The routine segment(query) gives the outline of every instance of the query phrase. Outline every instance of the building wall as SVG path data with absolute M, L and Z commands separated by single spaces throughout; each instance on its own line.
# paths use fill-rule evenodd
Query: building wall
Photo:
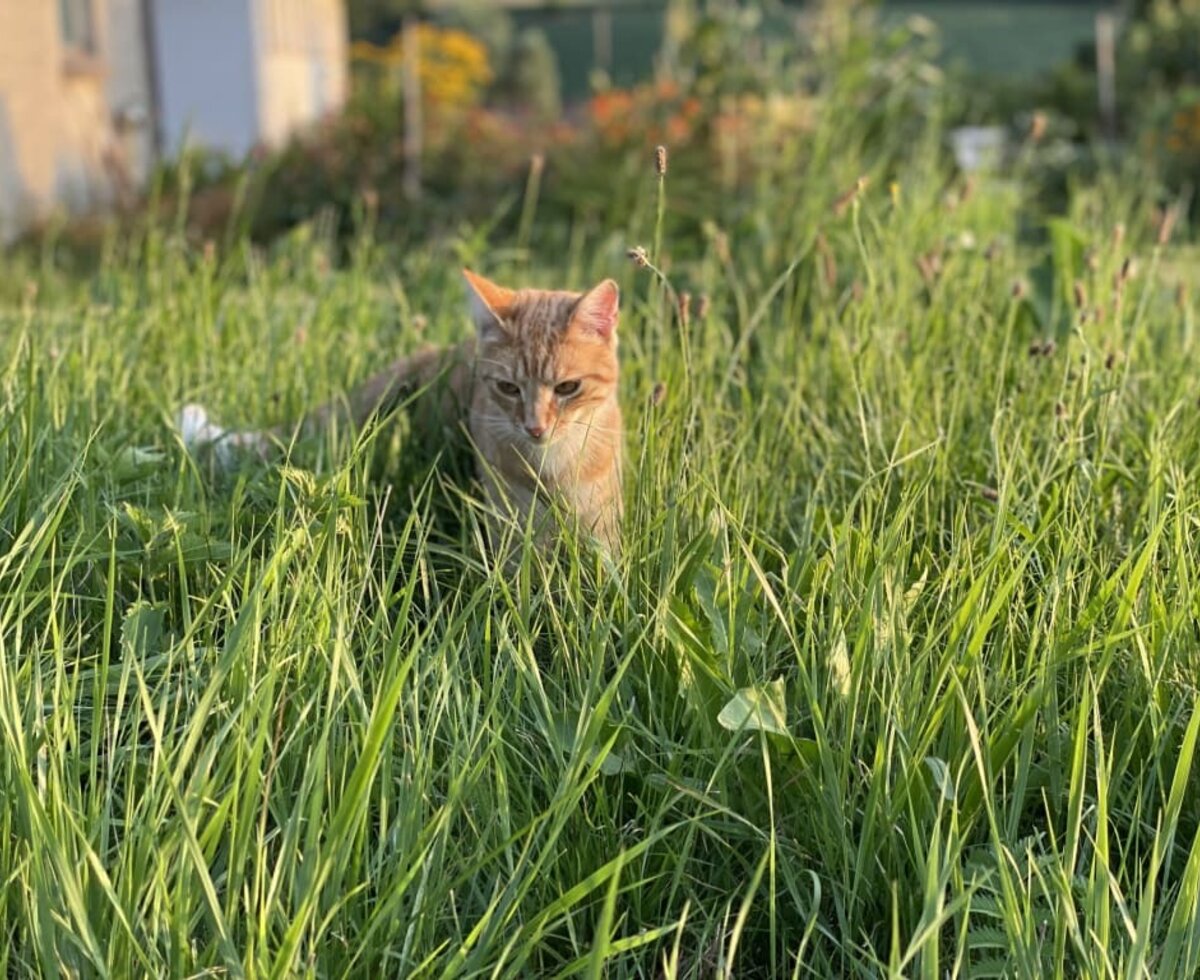
M 154 158 L 154 107 L 146 45 L 151 41 L 142 18 L 142 0 L 91 0 L 92 30 L 87 50 L 64 43 L 60 0 L 0 0 L 0 242 L 59 205 L 80 212 L 131 199 L 150 171 Z M 345 0 L 153 0 L 153 34 L 159 82 L 158 122 L 166 155 L 178 154 L 186 138 L 241 157 L 260 143 L 281 143 L 296 129 L 341 106 L 347 90 L 347 42 Z
M 43 216 L 58 203 L 79 211 L 108 203 L 114 194 L 111 173 L 113 132 L 105 94 L 105 72 L 108 41 L 105 0 L 95 0 L 94 43 L 92 52 L 66 49 L 60 31 L 58 2 L 0 2 L 0 240 L 8 240 L 29 222 Z
M 50 5 L 8 3 L 0 6 L 0 238 L 10 237 L 38 200 L 46 197 L 51 190 L 56 151 L 56 142 L 52 127 L 42 124 L 57 89 L 56 25 Z M 56 53 L 47 57 L 46 50 Z
M 134 186 L 140 186 L 149 175 L 154 161 L 154 110 L 150 88 L 150 70 L 146 50 L 148 39 L 142 16 L 142 0 L 107 0 L 107 19 L 106 98 L 113 117 L 114 135 L 120 160 Z
M 5 241 L 58 206 L 77 212 L 97 209 L 130 198 L 149 172 L 153 157 L 149 90 L 145 64 L 140 0 L 90 0 L 92 34 L 87 47 L 71 46 L 64 39 L 59 0 L 0 1 L 0 241 Z
M 53 201 L 76 213 L 102 209 L 112 202 L 116 194 L 116 182 L 123 180 L 115 168 L 117 147 L 104 87 L 104 68 L 100 63 L 64 75 L 58 90 L 54 184 L 52 194 Z
M 344 0 L 257 0 L 256 19 L 260 77 L 261 133 L 265 142 L 279 145 L 293 132 L 339 108 L 345 101 L 347 86 L 347 27 Z
M 187 142 L 203 144 L 240 158 L 258 144 L 260 131 L 259 88 L 254 31 L 253 0 L 156 0 L 154 7 L 154 29 L 159 75 L 160 112 L 165 154 L 176 155 Z

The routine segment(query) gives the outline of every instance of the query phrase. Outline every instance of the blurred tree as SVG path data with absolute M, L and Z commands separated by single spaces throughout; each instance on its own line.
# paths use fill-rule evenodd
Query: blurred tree
M 490 0 L 460 0 L 451 7 L 437 12 L 436 17 L 439 23 L 462 30 L 478 38 L 487 46 L 490 64 L 497 66 L 507 65 L 512 51 L 514 36 L 513 18 L 506 9 Z
M 1154 12 L 1154 7 L 1164 11 L 1172 9 L 1190 13 L 1200 11 L 1200 0 L 1130 0 L 1129 5 L 1130 11 L 1134 18 L 1141 19 L 1148 17 Z
M 730 0 L 707 3 L 702 12 L 694 12 L 685 5 L 678 6 L 671 11 L 676 22 L 673 26 L 678 75 L 701 97 L 711 97 L 762 89 L 768 67 L 762 56 L 762 10 L 757 6 L 741 4 Z
M 348 9 L 350 31 L 352 38 L 369 40 L 379 43 L 384 42 L 398 30 L 406 14 L 410 13 L 414 5 L 408 0 L 349 0 Z
M 1126 98 L 1147 102 L 1146 96 L 1173 98 L 1183 87 L 1200 85 L 1200 0 L 1150 0 L 1143 4 L 1145 11 L 1128 25 L 1121 38 L 1118 56 L 1118 80 Z
M 528 29 L 521 32 L 513 48 L 504 74 L 498 87 L 500 96 L 517 108 L 530 111 L 541 120 L 554 120 L 561 114 L 561 85 L 556 56 L 544 32 L 537 29 Z
M 660 66 L 666 77 L 675 78 L 680 74 L 680 55 L 682 49 L 695 30 L 695 24 L 697 17 L 696 0 L 669 0 L 664 16 L 664 36 L 660 56 Z

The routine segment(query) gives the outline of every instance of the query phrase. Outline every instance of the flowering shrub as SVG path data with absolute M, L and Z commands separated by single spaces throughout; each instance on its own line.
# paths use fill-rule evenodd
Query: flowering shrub
M 655 83 L 648 83 L 628 89 L 608 89 L 593 96 L 587 107 L 586 123 L 601 142 L 610 146 L 626 145 L 631 141 L 653 145 L 664 141 L 679 145 L 688 143 L 693 137 L 703 111 L 700 100 L 683 92 L 677 82 L 665 80 Z
M 1171 189 L 1194 184 L 1200 176 L 1200 0 L 1149 0 L 1138 4 L 1124 22 L 1116 45 L 1116 86 L 1118 135 L 1139 151 L 1144 159 L 1157 166 L 1157 174 Z M 1040 103 L 1074 124 L 1075 132 L 1086 139 L 1103 135 L 1096 107 L 1096 72 L 1094 51 L 1089 45 L 1075 63 L 1058 68 L 1036 94 Z M 1193 199 L 1193 209 L 1200 203 Z
M 1192 185 L 1200 176 L 1200 87 L 1191 86 L 1182 88 L 1169 99 L 1164 98 L 1159 109 L 1142 125 L 1141 148 L 1147 157 L 1158 160 L 1165 180 L 1172 185 Z
M 1191 90 L 1180 94 L 1179 102 L 1170 116 L 1165 143 L 1166 148 L 1170 153 L 1183 157 L 1200 158 L 1200 90 Z
M 418 76 L 424 101 L 443 110 L 461 109 L 478 104 L 494 77 L 486 46 L 481 41 L 464 31 L 423 22 L 415 26 L 418 55 Z M 359 84 L 385 94 L 394 94 L 402 89 L 405 57 L 405 37 L 403 31 L 396 34 L 387 45 L 378 46 L 365 42 L 357 42 L 351 47 L 352 68 Z
M 762 95 L 753 92 L 703 99 L 671 80 L 624 89 L 612 89 L 597 94 L 590 100 L 580 138 L 608 150 L 643 150 L 661 143 L 676 149 L 693 149 L 699 153 L 707 170 L 714 164 L 725 170 L 733 162 L 740 170 L 754 163 L 764 152 L 789 139 L 799 137 L 814 125 L 814 98 L 793 93 L 773 92 Z
M 466 221 L 519 222 L 521 207 L 503 207 L 536 186 L 538 227 L 566 228 L 572 219 L 629 213 L 639 206 L 644 185 L 614 177 L 644 165 L 657 144 L 672 150 L 672 186 L 678 189 L 670 220 L 698 232 L 707 216 L 719 223 L 739 214 L 738 191 L 753 181 L 794 187 L 820 149 L 812 138 L 822 114 L 854 113 L 865 135 L 861 149 L 882 169 L 911 146 L 905 127 L 917 126 L 937 97 L 937 86 L 923 80 L 924 52 L 906 38 L 873 41 L 869 18 L 854 5 L 854 17 L 840 4 L 810 22 L 805 44 L 753 36 L 754 22 L 739 16 L 731 26 L 707 16 L 673 39 L 678 51 L 705 51 L 691 61 L 663 58 L 661 77 L 625 88 L 606 88 L 562 114 L 534 104 L 528 79 L 494 69 L 485 43 L 463 30 L 422 23 L 415 27 L 423 101 L 421 117 L 422 193 L 418 201 L 405 194 L 404 35 L 381 45 L 353 45 L 354 94 L 341 114 L 228 172 L 192 173 L 188 181 L 165 187 L 168 212 L 180 213 L 179 198 L 190 201 L 189 220 L 198 238 L 221 236 L 235 223 L 258 240 L 268 240 L 321 212 L 335 214 L 344 233 L 366 209 L 378 224 L 417 238 Z M 849 182 L 859 175 L 858 164 L 835 177 Z M 507 64 L 507 55 L 497 52 L 496 64 Z

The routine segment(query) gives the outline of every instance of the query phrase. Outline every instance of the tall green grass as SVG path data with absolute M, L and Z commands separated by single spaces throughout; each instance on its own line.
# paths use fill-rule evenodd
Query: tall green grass
M 1133 177 L 1077 188 L 1065 215 L 1031 211 L 1020 174 L 980 178 L 970 192 L 945 174 L 936 121 L 890 156 L 834 100 L 807 145 L 733 200 L 667 175 L 662 245 L 649 258 L 694 304 L 684 323 L 666 286 L 623 254 L 659 237 L 659 191 L 649 157 L 612 190 L 628 209 L 566 231 L 528 220 L 526 251 L 471 231 L 396 253 L 364 227 L 342 261 L 318 224 L 262 253 L 238 242 L 216 257 L 162 226 L 112 243 L 93 279 L 73 281 L 53 261 L 9 260 L 0 322 L 0 968 L 7 976 L 1022 976 L 1192 976 L 1200 969 L 1200 792 L 1197 787 L 1200 451 L 1194 306 L 1174 293 L 1184 258 L 1153 244 Z M 622 357 L 629 458 L 624 553 L 605 559 L 579 541 L 498 570 L 487 556 L 471 485 L 415 454 L 404 419 L 297 447 L 288 464 L 215 473 L 183 451 L 172 418 L 182 403 L 198 399 L 225 425 L 274 422 L 350 385 L 391 355 L 468 331 L 457 267 L 466 261 L 506 282 L 579 287 L 612 274 L 623 283 Z M 673 214 L 700 218 L 712 207 L 710 234 L 680 236 Z M 836 214 L 831 205 L 863 172 L 873 179 Z M 1078 279 L 1090 312 L 1082 324 L 1072 296 Z

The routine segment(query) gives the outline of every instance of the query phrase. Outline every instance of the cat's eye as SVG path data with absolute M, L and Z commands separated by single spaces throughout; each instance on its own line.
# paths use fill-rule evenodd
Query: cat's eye
M 554 390 L 557 395 L 561 397 L 569 397 L 577 393 L 580 389 L 581 384 L 579 380 L 572 380 L 562 382 L 556 385 Z
M 520 389 L 518 385 L 508 381 L 498 380 L 496 383 L 497 389 L 503 394 L 510 396 L 515 396 L 520 394 Z

